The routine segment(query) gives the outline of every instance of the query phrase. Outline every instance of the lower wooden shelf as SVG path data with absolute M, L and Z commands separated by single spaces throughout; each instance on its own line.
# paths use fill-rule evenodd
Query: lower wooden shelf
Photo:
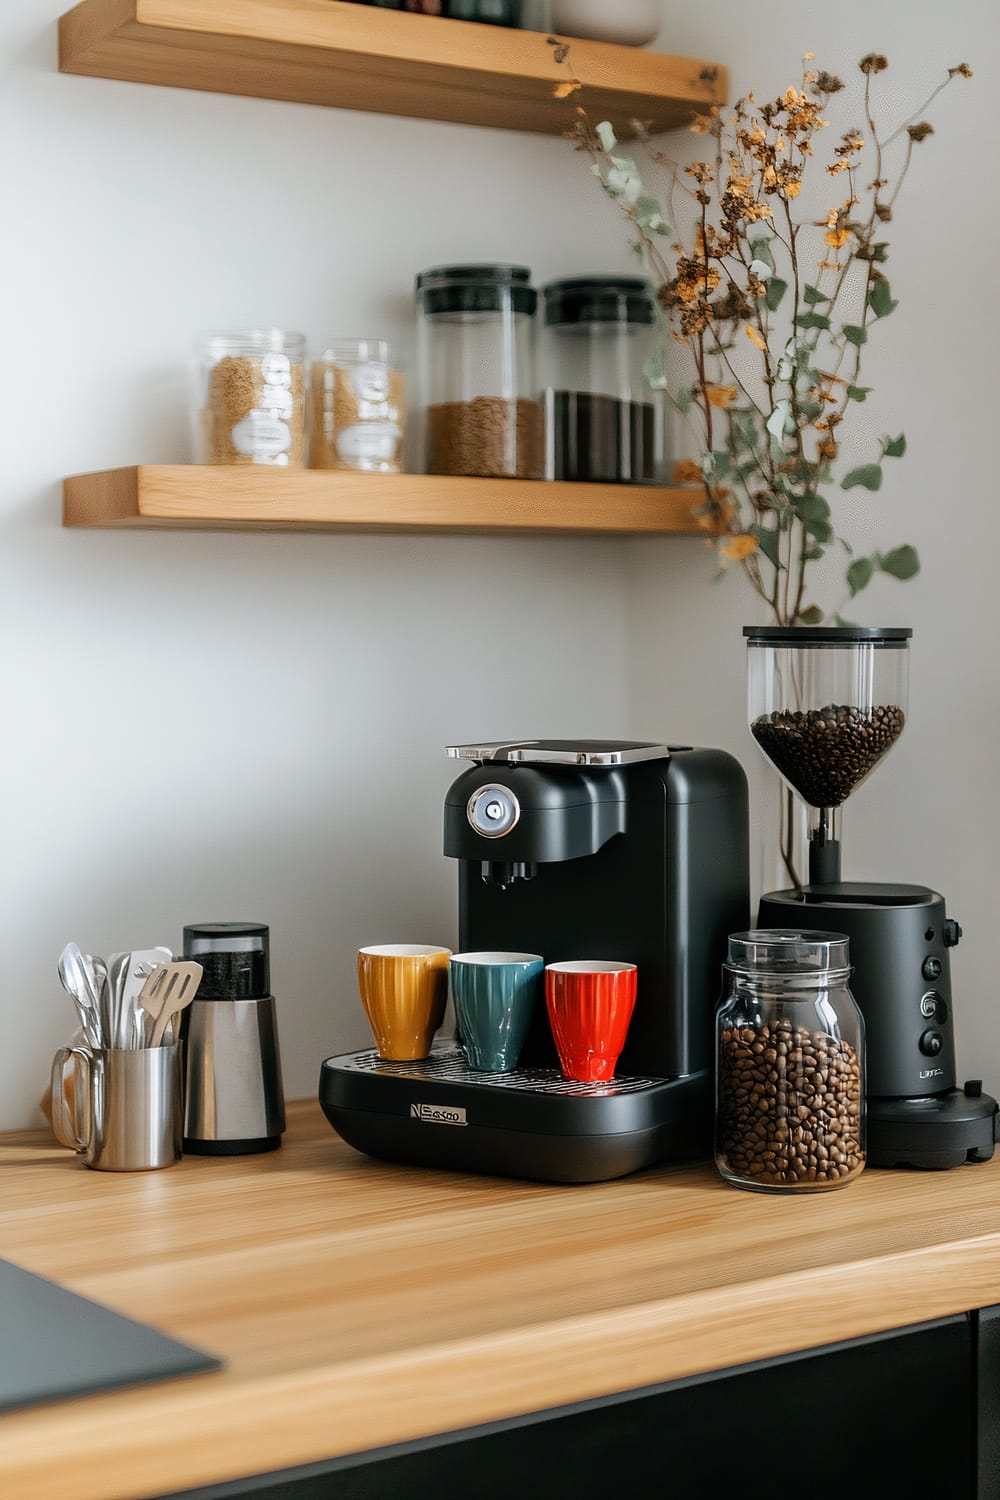
M 137 466 L 74 476 L 64 480 L 64 524 L 71 527 L 376 532 L 406 533 L 600 535 L 658 534 L 705 535 L 693 511 L 704 499 L 698 487 L 635 486 L 408 475 L 385 476 L 315 470 L 275 471 L 249 467 Z

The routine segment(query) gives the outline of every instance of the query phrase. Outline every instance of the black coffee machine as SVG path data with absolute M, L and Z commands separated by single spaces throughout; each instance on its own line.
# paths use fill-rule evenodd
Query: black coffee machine
M 612 1083 L 579 1083 L 562 1079 L 544 1007 L 539 1008 L 515 1073 L 486 1075 L 469 1070 L 458 1041 L 437 1043 L 428 1059 L 412 1063 L 383 1062 L 373 1050 L 329 1058 L 321 1070 L 320 1102 L 333 1127 L 358 1150 L 392 1160 L 561 1182 L 595 1181 L 621 1176 L 660 1159 L 710 1155 L 713 1109 L 713 1021 L 728 933 L 744 929 L 749 915 L 747 778 L 733 757 L 716 750 L 624 741 L 507 741 L 452 747 L 448 755 L 474 762 L 452 785 L 445 800 L 444 853 L 459 862 L 459 950 L 536 952 L 549 962 L 587 958 L 636 962 L 639 994 L 626 1043 Z
M 791 816 L 785 818 L 785 871 L 797 884 L 762 896 L 757 924 L 764 928 L 804 927 L 841 932 L 849 936 L 853 991 L 865 1020 L 869 1165 L 889 1167 L 943 1168 L 992 1158 L 999 1106 L 976 1079 L 957 1087 L 949 955 L 962 935 L 958 922 L 947 916 L 944 897 L 927 887 L 909 884 L 842 882 L 838 820 L 841 806 L 898 739 L 906 722 L 909 628 L 829 627 L 747 627 L 750 728 L 758 745 L 810 811 L 807 881 L 792 859 Z

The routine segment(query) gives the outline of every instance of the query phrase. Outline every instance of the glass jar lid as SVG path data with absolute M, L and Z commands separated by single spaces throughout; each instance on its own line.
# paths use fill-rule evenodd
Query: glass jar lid
M 900 649 L 906 649 L 914 631 L 909 627 L 873 627 L 851 626 L 831 627 L 815 626 L 745 626 L 742 633 L 750 645 L 765 645 L 775 647 L 837 646 L 859 644 Z
M 653 324 L 655 305 L 651 285 L 641 277 L 595 275 L 584 277 L 566 278 L 547 284 L 543 289 L 546 325 L 559 326 L 590 323 Z
M 414 282 L 418 304 L 427 316 L 436 316 L 459 313 L 496 312 L 509 310 L 532 317 L 537 309 L 537 290 L 530 285 L 531 269 L 520 265 L 503 263 L 440 265 L 418 273 Z
M 728 939 L 727 967 L 757 974 L 779 975 L 810 974 L 850 970 L 849 937 L 841 933 L 811 930 L 757 929 L 730 935 Z

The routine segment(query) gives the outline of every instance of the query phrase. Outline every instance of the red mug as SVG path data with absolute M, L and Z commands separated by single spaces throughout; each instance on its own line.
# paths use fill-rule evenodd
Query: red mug
M 576 960 L 547 965 L 545 972 L 546 1005 L 563 1075 L 567 1079 L 585 1082 L 607 1081 L 613 1078 L 616 1064 L 623 1048 L 634 1008 L 637 990 L 637 969 L 634 964 L 599 960 Z

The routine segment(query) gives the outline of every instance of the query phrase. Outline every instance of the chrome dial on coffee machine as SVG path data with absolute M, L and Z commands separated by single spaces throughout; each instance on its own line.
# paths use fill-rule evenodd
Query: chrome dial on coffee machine
M 470 1066 L 459 1034 L 413 1062 L 388 1062 L 370 1049 L 327 1059 L 321 1070 L 320 1099 L 328 1119 L 347 1141 L 368 1154 L 406 1162 L 557 1181 L 590 1181 L 619 1176 L 657 1160 L 710 1155 L 713 1112 L 713 1026 L 719 974 L 729 932 L 746 929 L 749 912 L 748 800 L 745 773 L 732 757 L 718 750 L 623 740 L 484 740 L 450 748 L 449 756 L 471 760 L 444 797 L 444 855 L 458 863 L 459 963 L 472 957 L 496 971 L 540 958 L 604 998 L 635 965 L 634 1004 L 612 1078 L 582 1082 L 566 1050 L 560 1064 L 547 1001 L 536 1003 L 515 1068 L 497 1073 Z
M 883 760 L 906 726 L 909 628 L 831 627 L 745 627 L 748 649 L 748 703 L 751 734 L 789 789 L 808 806 L 808 871 L 799 871 L 787 831 L 781 852 L 792 886 L 761 897 L 758 927 L 827 929 L 848 935 L 854 972 L 852 988 L 865 1020 L 867 1069 L 868 1164 L 939 1168 L 992 1158 L 999 1110 L 978 1079 L 957 1087 L 949 952 L 962 937 L 958 922 L 947 916 L 944 897 L 924 885 L 842 881 L 839 813 L 844 803 Z

